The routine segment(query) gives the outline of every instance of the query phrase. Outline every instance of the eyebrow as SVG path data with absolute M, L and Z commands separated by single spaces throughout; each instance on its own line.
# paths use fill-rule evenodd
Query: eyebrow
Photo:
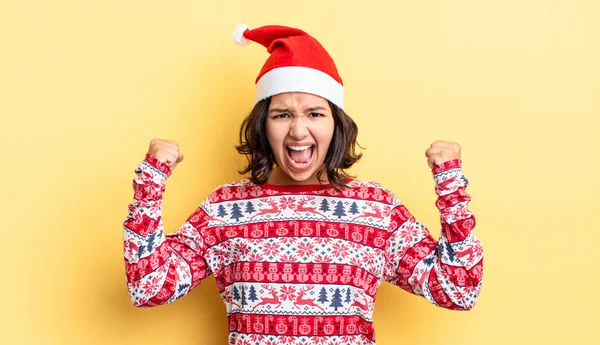
M 325 107 L 319 106 L 313 106 L 315 107 L 310 107 L 305 109 L 305 112 L 324 111 L 328 111 L 327 110 Z M 269 113 L 287 113 L 291 112 L 290 109 L 286 108 L 274 108 L 270 110 Z

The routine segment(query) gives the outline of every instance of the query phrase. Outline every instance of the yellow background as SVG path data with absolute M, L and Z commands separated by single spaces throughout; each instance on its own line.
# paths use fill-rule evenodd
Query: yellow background
M 464 171 L 470 182 L 471 208 L 478 220 L 476 232 L 485 247 L 485 278 L 481 297 L 471 312 L 450 312 L 385 283 L 377 296 L 375 319 L 378 345 L 403 344 L 593 344 L 598 340 L 599 237 L 598 212 L 600 49 L 600 6 L 596 0 L 414 1 L 165 1 L 1 0 L 0 5 L 0 91 L 2 184 L 0 344 L 226 344 L 226 315 L 213 278 L 206 279 L 194 292 L 173 304 L 149 309 L 132 307 L 126 289 L 122 253 L 122 224 L 132 197 L 133 169 L 143 158 L 152 137 L 177 140 L 186 157 L 167 183 L 164 211 L 166 233 L 175 231 L 215 186 L 238 179 L 236 170 L 242 162 L 234 149 L 239 125 L 253 103 L 254 79 L 268 54 L 257 43 L 244 49 L 233 43 L 231 33 L 240 22 L 253 27 L 269 24 L 297 26 L 316 36 L 334 57 L 345 84 L 347 111 L 359 125 L 359 142 L 367 148 L 363 160 L 350 171 L 363 180 L 376 180 L 393 191 L 437 237 L 439 229 L 433 184 L 423 151 L 436 139 L 454 140 L 463 146 Z

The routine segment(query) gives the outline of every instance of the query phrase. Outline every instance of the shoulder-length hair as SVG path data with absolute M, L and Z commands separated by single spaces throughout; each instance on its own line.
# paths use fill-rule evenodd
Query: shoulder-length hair
M 242 174 L 251 173 L 250 179 L 254 184 L 261 185 L 267 182 L 271 175 L 275 161 L 266 133 L 266 122 L 271 96 L 257 103 L 242 122 L 239 133 L 239 145 L 234 146 L 239 153 L 245 155 L 249 164 L 238 173 Z M 349 168 L 362 157 L 362 153 L 356 153 L 356 145 L 363 149 L 357 142 L 358 127 L 348 114 L 334 104 L 328 101 L 334 120 L 334 133 L 324 161 L 324 166 L 317 171 L 317 178 L 321 184 L 321 174 L 326 173 L 329 182 L 335 190 L 339 191 L 338 187 L 349 187 L 343 182 L 355 177 L 347 174 L 345 170 Z

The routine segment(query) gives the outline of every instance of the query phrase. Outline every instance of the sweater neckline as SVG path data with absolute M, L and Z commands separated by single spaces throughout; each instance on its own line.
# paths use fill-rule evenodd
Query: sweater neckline
M 272 190 L 280 192 L 294 192 L 292 193 L 301 192 L 309 192 L 320 191 L 329 189 L 333 189 L 333 187 L 330 183 L 320 184 L 314 184 L 292 185 L 278 185 L 267 183 L 258 186 L 261 188 Z M 350 178 L 346 182 L 347 186 L 355 180 Z

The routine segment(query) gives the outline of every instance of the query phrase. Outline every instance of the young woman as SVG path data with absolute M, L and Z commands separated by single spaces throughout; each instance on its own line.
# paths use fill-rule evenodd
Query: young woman
M 254 107 L 241 125 L 239 152 L 248 158 L 248 167 L 239 173 L 251 175 L 247 178 L 217 187 L 175 233 L 164 235 L 161 213 L 166 180 L 183 157 L 175 141 L 153 139 L 145 158 L 135 169 L 134 198 L 124 223 L 124 253 L 128 287 L 133 305 L 140 307 L 151 307 L 172 302 L 188 293 L 210 274 L 214 276 L 229 316 L 229 344 L 374 344 L 373 314 L 374 300 L 380 284 L 386 281 L 425 298 L 435 305 L 456 310 L 468 310 L 473 307 L 481 288 L 483 255 L 481 244 L 473 234 L 476 219 L 466 207 L 471 198 L 465 191 L 468 181 L 462 173 L 459 144 L 437 140 L 425 152 L 434 178 L 441 221 L 441 234 L 438 242 L 391 192 L 375 182 L 360 182 L 345 173 L 362 155 L 355 153 L 357 126 L 344 110 L 342 81 L 330 56 L 314 38 L 301 30 L 280 26 L 267 26 L 251 30 L 241 25 L 235 33 L 236 42 L 245 45 L 250 40 L 264 45 L 270 54 L 256 81 L 257 93 Z

